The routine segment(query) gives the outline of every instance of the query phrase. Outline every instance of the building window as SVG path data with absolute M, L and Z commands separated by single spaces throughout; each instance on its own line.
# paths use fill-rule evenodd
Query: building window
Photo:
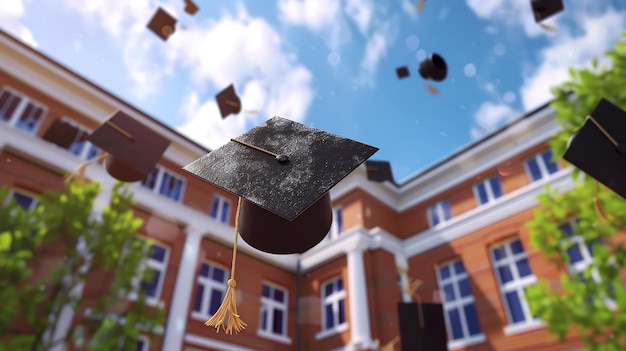
M 36 208 L 38 203 L 35 197 L 19 191 L 13 190 L 7 198 L 7 202 L 12 200 L 26 211 Z
M 142 186 L 150 189 L 156 193 L 177 201 L 181 201 L 183 192 L 184 183 L 183 179 L 175 174 L 160 167 L 156 167 L 142 182 Z
M 223 223 L 229 223 L 232 204 L 230 200 L 223 196 L 218 195 L 214 194 L 212 200 L 209 215 L 213 218 Z
M 0 120 L 15 128 L 26 132 L 32 135 L 37 129 L 44 115 L 44 107 L 32 101 L 24 96 L 13 91 L 5 87 L 0 92 Z
M 525 162 L 525 166 L 527 173 L 532 182 L 542 179 L 546 178 L 550 175 L 558 171 L 558 165 L 552 159 L 553 154 L 551 150 L 547 150 L 532 157 Z
M 133 283 L 136 291 L 140 289 L 146 294 L 146 302 L 150 304 L 157 304 L 159 299 L 165 278 L 169 253 L 169 248 L 160 244 L 153 243 L 147 247 L 146 259 L 142 267 L 139 276 Z M 131 294 L 132 298 L 136 298 L 137 294 Z M 138 278 L 143 277 L 143 279 Z
M 74 139 L 72 143 L 67 149 L 72 153 L 82 159 L 88 161 L 92 160 L 100 154 L 100 149 L 87 140 L 86 139 L 90 132 L 89 130 L 79 125 L 70 119 L 64 118 L 63 122 L 67 123 L 79 129 L 79 132 Z
M 259 335 L 286 337 L 286 332 L 288 309 L 288 294 L 287 290 L 276 286 L 264 283 L 262 289 L 259 331 Z
M 443 200 L 428 208 L 428 215 L 430 226 L 431 228 L 437 225 L 446 221 L 451 218 L 451 211 L 450 204 L 448 200 Z
M 494 176 L 479 183 L 474 186 L 474 193 L 478 204 L 481 205 L 494 201 L 502 195 L 502 191 L 500 181 L 498 176 Z
M 475 306 L 475 303 L 470 284 L 468 274 L 465 269 L 462 260 L 458 259 L 437 267 L 437 275 L 439 287 L 442 292 L 443 305 L 449 340 L 457 342 L 462 341 L 472 341 L 478 339 L 484 339 Z
M 514 239 L 497 245 L 491 248 L 491 257 L 508 319 L 510 325 L 528 323 L 538 321 L 531 314 L 528 304 L 525 298 L 525 291 L 528 286 L 535 284 L 537 280 L 530 267 L 526 253 L 519 238 Z
M 343 281 L 341 277 L 338 277 L 326 282 L 322 286 L 322 331 L 325 332 L 339 331 L 343 325 L 346 325 L 345 312 L 345 301 L 346 295 L 343 286 Z
M 200 267 L 200 271 L 197 280 L 197 287 L 194 308 L 192 315 L 196 318 L 203 320 L 209 319 L 219 308 L 221 304 L 227 288 L 227 270 L 217 266 L 212 263 L 203 262 Z
M 138 336 L 135 342 L 135 351 L 148 351 L 149 349 L 149 339 L 145 336 Z M 119 349 L 120 351 L 124 350 L 125 343 L 123 338 L 119 344 Z
M 340 208 L 334 208 L 332 211 L 332 222 L 328 237 L 330 240 L 338 238 L 343 230 L 342 215 L 342 209 Z

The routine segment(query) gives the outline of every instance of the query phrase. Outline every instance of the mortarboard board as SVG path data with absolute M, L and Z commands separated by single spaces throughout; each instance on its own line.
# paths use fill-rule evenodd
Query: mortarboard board
M 216 95 L 216 98 L 222 119 L 224 119 L 231 114 L 237 114 L 241 112 L 241 102 L 235 91 L 233 83 Z
M 67 149 L 76 141 L 81 141 L 86 139 L 87 135 L 76 127 L 64 121 L 59 120 L 55 120 L 52 124 L 46 131 L 42 137 L 43 139 L 53 143 L 59 146 Z
M 448 351 L 446 329 L 442 304 L 428 303 L 407 303 L 399 302 L 398 309 L 400 329 L 400 342 L 402 351 Z
M 153 170 L 158 161 L 169 145 L 170 141 L 148 127 L 122 112 L 118 111 L 94 131 L 87 140 L 104 150 L 109 154 L 104 162 L 109 174 L 120 181 L 129 182 L 142 181 Z
M 571 138 L 563 158 L 593 178 L 597 180 L 626 199 L 626 151 L 626 112 L 603 98 L 591 114 L 587 116 L 585 124 Z
M 447 74 L 447 65 L 445 60 L 439 54 L 433 53 L 423 61 L 419 64 L 419 73 L 423 79 L 427 80 L 442 81 L 446 78 Z
M 407 66 L 401 66 L 403 67 L 398 67 L 396 70 L 397 77 L 400 79 L 402 79 L 408 77 L 409 77 L 410 73 Z
M 379 149 L 280 117 L 274 117 L 260 125 L 186 166 L 183 169 L 201 179 L 242 198 L 241 227 L 240 232 L 245 241 L 259 250 L 272 253 L 301 253 L 315 245 L 326 235 L 330 227 L 332 214 L 328 207 L 328 219 L 319 224 L 307 222 L 308 212 L 315 212 L 316 204 L 327 197 L 329 190 Z M 266 227 L 249 225 L 253 213 L 268 219 Z M 312 228 L 306 226 L 315 228 L 316 233 L 312 238 L 302 234 Z M 294 231 L 294 225 L 299 229 Z
M 562 0 L 531 0 L 531 5 L 533 12 L 535 20 L 538 23 L 549 17 L 550 17 L 564 10 L 564 8 Z
M 147 28 L 149 29 L 158 36 L 164 41 L 167 41 L 170 36 L 176 31 L 176 27 L 177 19 L 176 19 L 166 11 L 159 7 L 158 9 L 149 22 Z
M 394 181 L 390 164 L 388 161 L 371 161 L 369 160 L 365 162 L 368 180 L 378 182 L 383 182 L 387 181 L 394 182 Z
M 193 15 L 197 13 L 199 9 L 197 5 L 191 0 L 185 0 L 185 6 L 184 11 L 187 13 L 191 15 Z

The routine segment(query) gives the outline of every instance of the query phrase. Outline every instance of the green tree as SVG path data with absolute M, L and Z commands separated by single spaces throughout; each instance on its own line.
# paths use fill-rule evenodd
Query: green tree
M 560 341 L 565 343 L 565 337 L 570 328 L 575 328 L 589 350 L 626 350 L 626 314 L 619 312 L 626 311 L 626 289 L 620 275 L 626 264 L 626 248 L 613 240 L 617 232 L 626 226 L 626 201 L 578 169 L 574 169 L 572 174 L 575 184 L 574 190 L 563 193 L 546 186 L 546 192 L 538 197 L 539 203 L 534 219 L 527 223 L 533 245 L 546 255 L 558 267 L 563 269 L 569 261 L 567 250 L 577 243 L 560 227 L 572 218 L 577 221 L 573 227 L 573 234 L 582 238 L 592 248 L 593 261 L 581 275 L 562 273 L 560 277 L 560 287 L 556 287 L 544 280 L 527 290 L 527 297 L 533 314 L 546 322 L 549 331 L 559 336 Z M 605 98 L 620 107 L 626 110 L 626 33 L 624 33 L 613 49 L 605 53 L 606 65 L 600 65 L 595 57 L 591 69 L 570 70 L 571 80 L 552 90 L 557 98 L 551 104 L 557 111 L 556 119 L 562 128 L 549 142 L 555 158 L 560 158 L 565 152 L 568 140 L 584 124 L 586 116 L 591 113 L 601 99 Z
M 13 201 L 6 202 L 0 209 L 0 282 L 0 298 L 6 305 L 0 311 L 0 350 L 46 350 L 52 345 L 63 344 L 91 351 L 119 349 L 121 340 L 132 341 L 123 343 L 123 350 L 135 350 L 133 342 L 141 333 L 151 337 L 164 320 L 162 307 L 150 308 L 145 305 L 145 295 L 138 286 L 141 279 L 150 279 L 150 270 L 142 270 L 151 242 L 137 239 L 137 231 L 143 222 L 133 216 L 132 195 L 125 184 L 115 183 L 110 202 L 102 211 L 95 211 L 96 199 L 100 192 L 100 184 L 75 182 L 67 185 L 63 191 L 46 193 L 39 197 L 36 209 L 26 211 Z M 52 331 L 57 325 L 64 305 L 75 311 L 76 325 L 62 340 L 55 340 Z M 85 283 L 90 275 L 96 273 L 111 277 L 112 285 L 105 281 L 95 289 L 91 285 L 88 293 L 76 295 L 75 288 Z M 8 189 L 1 189 L 0 200 L 7 197 Z M 139 295 L 135 301 L 130 301 L 131 294 Z

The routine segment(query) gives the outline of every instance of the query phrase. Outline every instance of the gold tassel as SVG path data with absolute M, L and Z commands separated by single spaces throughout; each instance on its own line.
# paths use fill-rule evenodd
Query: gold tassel
M 606 224 L 608 221 L 608 219 L 600 203 L 598 196 L 598 183 L 599 182 L 595 181 L 594 197 L 594 201 L 593 199 L 595 209 L 601 220 L 605 222 Z
M 549 32 L 554 33 L 556 32 L 556 28 L 552 26 L 543 23 L 539 23 L 539 26 L 543 28 L 545 30 Z
M 417 5 L 417 9 L 418 11 L 422 11 L 424 7 L 425 1 L 426 0 L 419 0 L 418 4 Z
M 233 251 L 233 255 L 231 267 L 231 276 L 227 283 L 228 287 L 223 301 L 220 307 L 210 319 L 204 323 L 205 326 L 210 327 L 215 327 L 217 332 L 219 332 L 220 327 L 227 333 L 232 335 L 233 329 L 238 333 L 248 325 L 241 318 L 237 311 L 235 289 L 236 285 L 235 276 L 235 268 L 237 245 L 238 237 L 239 219 L 241 208 L 241 196 L 238 201 L 235 223 L 235 237 Z
M 437 92 L 439 92 L 437 88 L 427 83 L 426 86 L 430 93 L 434 94 L 435 95 L 439 93 Z
M 400 341 L 400 337 L 398 336 L 395 337 L 395 338 L 390 341 L 390 342 L 383 346 L 378 350 L 383 351 L 393 351 L 394 349 L 395 344 L 399 341 Z
M 108 156 L 109 153 L 103 152 L 100 156 L 92 160 L 84 162 L 80 165 L 71 173 L 64 178 L 65 184 L 69 184 L 73 181 L 77 181 L 83 186 L 85 182 L 84 174 L 87 167 L 95 162 L 99 162 Z

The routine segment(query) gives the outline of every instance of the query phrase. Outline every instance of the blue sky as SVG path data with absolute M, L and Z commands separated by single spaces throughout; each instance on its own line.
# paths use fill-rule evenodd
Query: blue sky
M 626 2 L 619 0 L 564 0 L 565 11 L 545 21 L 558 29 L 553 34 L 535 25 L 528 0 L 492 0 L 426 1 L 422 12 L 416 11 L 417 0 L 324 0 L 220 1 L 196 0 L 200 10 L 194 17 L 183 12 L 184 0 L 1 0 L 0 5 L 0 26 L 49 56 L 205 146 L 214 149 L 272 116 L 278 115 L 381 148 L 371 159 L 391 161 L 395 179 L 401 181 L 550 99 L 550 87 L 567 80 L 567 67 L 582 67 L 614 45 L 621 32 L 626 31 Z M 446 81 L 432 84 L 441 92 L 432 96 L 416 70 L 420 60 L 435 51 L 446 59 L 449 71 Z M 221 120 L 213 95 L 233 82 L 246 109 L 260 111 L 258 115 L 241 114 Z M 160 5 L 176 16 L 181 26 L 166 44 L 144 27 Z M 394 68 L 408 64 L 412 77 L 398 81 Z

